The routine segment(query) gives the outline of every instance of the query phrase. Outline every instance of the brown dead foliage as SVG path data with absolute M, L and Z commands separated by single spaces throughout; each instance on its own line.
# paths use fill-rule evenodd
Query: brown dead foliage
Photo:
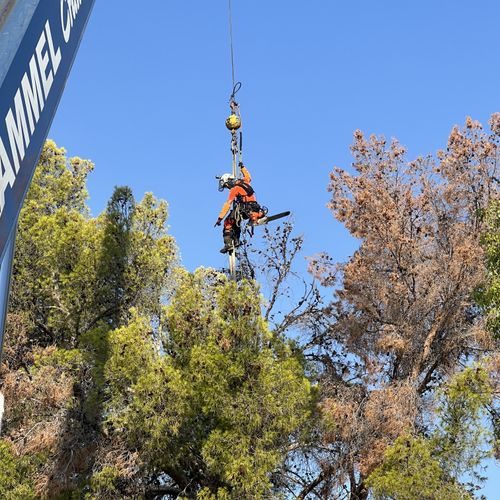
M 75 424 L 71 415 L 75 401 L 74 394 L 75 377 L 63 367 L 43 363 L 38 365 L 22 366 L 16 370 L 10 370 L 4 365 L 2 388 L 7 403 L 3 426 L 4 438 L 12 442 L 18 455 L 32 457 L 38 455 L 45 458 L 34 479 L 37 493 L 41 496 L 55 495 L 64 490 L 64 486 L 67 481 L 67 462 L 60 459 L 68 452 L 74 454 L 71 446 L 66 446 L 67 442 L 73 440 L 75 432 L 71 427 L 71 422 Z M 39 359 L 49 359 L 55 351 L 54 346 L 33 351 L 32 356 Z M 52 487 L 58 482 L 58 487 Z M 56 478 L 62 478 L 61 482 Z
M 2 370 L 14 370 L 31 365 L 33 362 L 33 352 L 31 342 L 28 334 L 27 321 L 25 317 L 19 314 L 9 313 L 6 323 L 4 338 L 5 338 L 2 356 Z
M 350 477 L 352 492 L 362 488 L 363 479 L 379 464 L 385 448 L 399 436 L 425 421 L 429 407 L 427 399 L 439 385 L 460 368 L 460 361 L 480 359 L 498 350 L 498 343 L 484 330 L 483 321 L 474 302 L 474 292 L 486 277 L 485 259 L 481 244 L 482 212 L 499 193 L 500 114 L 494 114 L 490 121 L 491 132 L 484 130 L 480 123 L 468 118 L 463 128 L 455 127 L 450 134 L 446 148 L 433 157 L 421 157 L 408 162 L 405 149 L 395 140 L 388 142 L 382 137 L 366 137 L 359 130 L 355 134 L 352 148 L 354 173 L 336 167 L 330 175 L 329 189 L 332 195 L 329 207 L 334 215 L 360 243 L 359 248 L 345 265 L 337 265 L 324 253 L 311 260 L 311 272 L 326 286 L 336 285 L 328 311 L 331 321 L 324 335 L 316 335 L 322 354 L 316 357 L 324 366 L 322 411 L 337 424 L 336 431 L 325 435 L 331 447 L 330 464 L 338 469 L 346 467 L 345 476 Z
M 113 467 L 120 475 L 122 482 L 130 482 L 130 491 L 134 491 L 135 484 L 141 484 L 139 474 L 142 470 L 137 453 L 132 451 L 121 440 L 109 437 L 88 420 L 84 406 L 85 398 L 81 387 L 88 383 L 88 374 L 83 363 L 79 370 L 75 371 L 63 363 L 57 363 L 56 347 L 49 347 L 42 349 L 34 349 L 31 356 L 39 362 L 12 371 L 4 364 L 2 383 L 2 390 L 7 402 L 3 432 L 4 438 L 12 443 L 18 456 L 40 456 L 45 457 L 34 478 L 36 492 L 40 497 L 55 498 L 76 487 L 83 477 L 90 476 L 106 467 Z

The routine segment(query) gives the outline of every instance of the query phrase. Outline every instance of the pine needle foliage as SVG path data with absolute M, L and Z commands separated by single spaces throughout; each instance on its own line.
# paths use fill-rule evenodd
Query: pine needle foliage
M 304 357 L 293 343 L 271 332 L 263 317 L 260 291 L 254 282 L 234 283 L 215 271 L 201 269 L 192 274 L 178 268 L 175 243 L 167 230 L 167 204 L 148 194 L 138 203 L 127 186 L 116 187 L 104 212 L 93 218 L 86 204 L 86 180 L 93 168 L 91 161 L 67 157 L 64 149 L 47 141 L 20 219 L 1 384 L 8 403 L 0 449 L 0 496 L 11 499 L 5 491 L 15 492 L 18 498 L 77 498 L 98 499 L 131 498 L 260 498 L 280 495 L 274 476 L 315 407 L 314 391 L 305 375 Z
M 122 429 L 131 448 L 139 450 L 145 466 L 151 470 L 161 470 L 188 496 L 198 493 L 202 499 L 209 494 L 231 498 L 262 498 L 271 494 L 272 487 L 270 475 L 285 457 L 292 435 L 309 418 L 312 407 L 311 385 L 304 375 L 304 367 L 288 342 L 273 336 L 262 318 L 258 291 L 251 282 L 235 283 L 209 270 L 200 269 L 192 275 L 184 272 L 180 273 L 175 293 L 164 314 L 162 352 L 156 351 L 148 336 L 148 322 L 138 317 L 127 326 L 113 332 L 110 337 L 111 355 L 106 366 L 107 382 L 110 392 L 107 423 L 115 429 Z

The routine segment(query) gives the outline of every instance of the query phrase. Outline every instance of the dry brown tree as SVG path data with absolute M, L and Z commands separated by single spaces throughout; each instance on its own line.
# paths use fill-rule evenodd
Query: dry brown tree
M 333 194 L 329 206 L 333 214 L 361 244 L 346 264 L 336 266 L 326 254 L 311 259 L 311 271 L 325 285 L 334 287 L 331 306 L 322 312 L 331 319 L 331 326 L 313 339 L 309 352 L 321 368 L 322 408 L 325 419 L 332 422 L 315 451 L 316 477 L 303 482 L 299 498 L 367 498 L 365 479 L 382 461 L 384 449 L 403 433 L 417 429 L 425 432 L 433 391 L 467 363 L 496 351 L 495 341 L 485 332 L 482 317 L 473 299 L 473 292 L 485 278 L 484 254 L 481 247 L 482 215 L 490 200 L 498 197 L 500 129 L 500 114 L 494 114 L 490 121 L 490 132 L 468 117 L 464 128 L 454 127 L 445 150 L 433 155 L 407 162 L 405 149 L 396 141 L 374 136 L 368 138 L 356 130 L 352 148 L 354 173 L 336 167 L 330 177 L 329 191 Z

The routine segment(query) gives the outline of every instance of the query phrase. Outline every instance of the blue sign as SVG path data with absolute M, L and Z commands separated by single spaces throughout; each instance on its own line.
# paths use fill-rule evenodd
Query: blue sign
M 0 262 L 4 255 L 9 236 L 15 225 L 53 118 L 95 0 L 40 0 L 34 11 L 28 26 L 0 88 Z

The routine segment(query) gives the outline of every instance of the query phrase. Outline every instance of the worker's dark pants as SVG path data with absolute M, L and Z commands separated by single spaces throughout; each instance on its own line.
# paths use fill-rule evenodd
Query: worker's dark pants
M 224 221 L 223 226 L 223 236 L 224 244 L 226 248 L 232 247 L 234 241 L 236 244 L 239 240 L 241 232 L 241 227 L 236 221 L 236 208 L 233 208 L 228 215 Z
M 223 234 L 224 243 L 226 247 L 231 247 L 233 242 L 238 243 L 241 235 L 241 228 L 238 220 L 237 223 L 237 207 L 233 208 L 224 221 Z M 256 202 L 249 202 L 245 203 L 242 203 L 239 208 L 239 212 L 242 219 L 257 219 L 259 214 L 261 213 L 261 206 Z

